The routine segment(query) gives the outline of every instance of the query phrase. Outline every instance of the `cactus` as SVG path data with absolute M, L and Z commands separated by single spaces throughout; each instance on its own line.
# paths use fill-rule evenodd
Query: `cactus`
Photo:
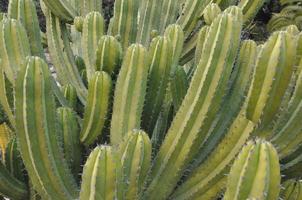
M 149 56 L 150 70 L 148 80 L 148 87 L 143 115 L 144 130 L 151 133 L 155 127 L 156 121 L 160 112 L 162 103 L 163 103 L 165 95 L 168 85 L 170 78 L 171 69 L 173 60 L 173 55 L 172 42 L 168 38 L 162 37 L 158 37 L 152 40 L 149 51 Z
M 253 19 L 264 4 L 267 0 L 255 0 L 257 1 L 251 0 L 240 0 L 238 4 L 238 7 L 242 8 L 243 15 L 243 19 L 245 23 L 250 23 L 252 19 Z
M 72 109 L 64 107 L 62 107 L 57 109 L 57 114 L 58 122 L 60 130 L 59 129 L 61 139 L 63 142 L 64 155 L 67 162 L 74 176 L 77 177 L 80 170 L 81 158 L 81 149 L 79 137 L 80 133 L 79 126 L 76 117 L 75 113 L 73 113 Z
M 84 200 L 88 199 L 92 200 L 97 199 L 115 199 L 116 195 L 115 191 L 117 186 L 116 185 L 116 170 L 117 162 L 113 151 L 111 147 L 107 146 L 97 146 L 91 153 L 84 167 L 83 171 L 81 189 L 80 196 L 80 200 Z
M 51 89 L 51 76 L 48 70 L 48 67 L 44 61 L 37 57 L 30 57 L 18 75 L 16 83 L 16 120 L 20 123 L 17 123 L 17 136 L 20 147 L 21 156 L 24 161 L 25 167 L 29 174 L 33 184 L 36 189 L 43 198 L 68 199 L 77 197 L 78 193 L 76 184 L 69 169 L 67 168 L 67 164 L 63 157 L 63 153 L 59 143 L 56 127 L 54 98 Z
M 74 18 L 74 17 L 78 15 L 76 10 L 73 6 L 70 1 L 66 0 L 43 0 L 43 1 L 48 8 L 50 9 L 53 14 L 60 18 L 60 20 L 68 22 L 72 22 Z
M 68 102 L 68 103 L 72 109 L 76 110 L 77 102 L 77 96 L 75 88 L 70 84 L 68 84 L 66 85 L 62 88 L 62 92 L 64 95 L 64 96 Z
M 286 32 L 277 32 L 279 33 L 274 33 L 264 45 L 257 60 L 255 72 L 247 106 L 247 117 L 255 123 L 259 123 L 259 126 L 257 135 L 266 135 L 265 131 L 278 112 L 280 106 L 293 72 L 293 65 L 295 60 L 296 48 L 296 40 L 293 36 Z
M 97 48 L 99 39 L 101 38 L 104 33 L 104 20 L 101 14 L 97 12 L 90 12 L 85 18 L 83 23 L 82 36 L 82 46 L 84 58 L 87 74 L 88 79 L 90 79 L 96 70 L 95 64 L 96 60 L 96 54 L 95 52 Z
M 9 127 L 8 127 L 6 123 L 4 123 L 0 125 L 0 150 L 2 157 L 2 158 L 5 162 L 6 148 L 11 138 L 12 132 Z
M 203 12 L 203 16 L 204 20 L 207 25 L 210 25 L 214 20 L 221 12 L 221 10 L 217 4 L 213 3 L 212 3 L 208 5 L 207 6 Z
M 149 138 L 147 134 L 142 131 L 138 130 L 130 131 L 124 141 L 120 144 L 119 151 L 120 156 L 121 160 L 120 167 L 120 172 L 122 174 L 118 177 L 118 181 L 117 199 L 140 199 L 144 188 L 145 179 L 147 178 L 147 174 L 151 163 L 151 143 Z
M 11 175 L 2 162 L 0 162 L 0 194 L 6 197 L 13 199 L 20 200 L 27 199 L 28 195 L 27 187 L 26 184 L 20 181 Z
M 99 39 L 99 40 L 96 52 L 96 70 L 99 71 L 104 71 L 110 74 L 116 73 L 119 70 L 122 58 L 122 49 L 120 44 L 114 37 L 110 36 L 104 36 Z
M 31 55 L 36 56 L 38 56 L 44 59 L 45 59 L 44 52 L 42 45 L 42 41 L 40 31 L 39 23 L 35 5 L 33 1 L 31 0 L 11 0 L 9 3 L 8 13 L 8 17 L 10 18 L 19 20 L 22 23 L 26 30 L 30 45 L 31 53 Z
M 277 152 L 271 144 L 264 141 L 258 140 L 254 142 L 250 140 L 244 148 L 243 148 L 240 154 L 234 163 L 232 167 L 228 178 L 227 189 L 223 199 L 229 200 L 230 199 L 234 200 L 239 199 L 256 199 L 273 200 L 278 198 L 280 187 L 280 169 L 278 156 Z
M 89 80 L 89 86 L 87 102 L 85 109 L 82 131 L 81 130 L 80 138 L 81 142 L 86 145 L 90 145 L 101 135 L 106 117 L 108 109 L 110 95 L 111 89 L 111 85 L 112 85 L 110 76 L 104 72 L 96 72 L 94 76 Z
M 233 62 L 235 61 L 236 53 L 239 43 L 241 26 L 240 13 L 238 16 L 226 13 L 222 13 L 212 24 L 209 31 L 210 36 L 207 40 L 205 45 L 207 50 L 202 55 L 202 60 L 199 64 L 192 79 L 188 92 L 169 129 L 166 137 L 155 159 L 151 172 L 152 181 L 149 184 L 146 194 L 146 199 L 164 199 L 171 193 L 187 163 L 194 157 L 198 146 L 202 143 L 210 126 L 212 119 L 216 114 L 218 108 L 221 104 L 222 98 L 226 89 L 226 84 L 229 80 L 232 69 Z M 211 59 L 212 55 L 218 60 L 223 60 L 219 64 Z M 213 49 L 219 49 L 219 52 L 209 51 Z M 234 30 L 226 33 L 223 29 Z M 165 182 L 164 187 L 158 182 Z M 221 53 L 220 49 L 224 49 Z
M 288 200 L 298 200 L 302 198 L 302 184 L 301 180 L 295 180 L 291 179 L 283 183 L 282 185 L 283 189 L 282 187 L 280 194 L 280 198 Z
M 116 83 L 114 97 L 114 101 L 112 117 L 111 121 L 110 140 L 112 144 L 117 144 L 122 141 L 125 134 L 129 131 L 133 129 L 140 129 L 141 117 L 145 98 L 147 82 L 147 78 L 149 67 L 147 56 L 147 52 L 143 46 L 139 45 L 132 45 L 127 49 L 121 69 Z

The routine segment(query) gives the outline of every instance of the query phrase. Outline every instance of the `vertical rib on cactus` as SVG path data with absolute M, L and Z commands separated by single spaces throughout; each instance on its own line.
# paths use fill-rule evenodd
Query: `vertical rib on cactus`
M 104 33 L 104 20 L 101 14 L 97 12 L 90 12 L 85 18 L 83 24 L 82 36 L 82 40 L 83 58 L 85 62 L 87 74 L 88 79 L 89 79 L 93 76 L 96 69 L 95 65 L 96 59 L 96 54 L 95 52 L 98 46 L 98 42 Z
M 225 173 L 228 173 L 230 165 L 236 157 L 254 129 L 254 124 L 246 118 L 244 112 L 241 112 L 237 117 L 232 124 L 228 130 L 225 137 L 221 141 L 202 164 L 190 173 L 183 184 L 172 194 L 172 198 L 178 200 L 187 200 L 196 198 L 206 193 L 213 188 L 217 184 L 225 178 Z
M 301 180 L 297 180 L 291 179 L 282 184 L 282 188 L 280 192 L 280 198 L 284 199 L 285 200 L 298 200 L 302 199 L 302 182 Z
M 104 71 L 111 75 L 116 72 L 117 72 L 120 66 L 122 57 L 122 49 L 120 44 L 114 37 L 110 36 L 105 36 L 101 37 L 98 43 L 96 54 L 96 70 L 100 71 Z
M 163 102 L 170 78 L 171 69 L 173 62 L 173 54 L 172 56 L 173 51 L 172 42 L 168 38 L 160 36 L 152 40 L 148 53 L 149 55 L 150 70 L 148 78 L 148 87 L 146 96 L 146 100 L 144 108 L 143 117 L 142 119 L 144 128 L 147 132 L 152 133 L 156 123 L 156 121 L 160 113 Z
M 146 90 L 147 79 L 149 67 L 147 56 L 147 52 L 143 46 L 136 44 L 131 46 L 127 49 L 119 75 L 117 81 L 115 88 L 113 111 L 111 123 L 110 138 L 112 144 L 117 144 L 122 141 L 125 134 L 129 131 L 133 129 L 140 129 L 141 117 L 145 98 Z
M 199 147 L 200 149 L 198 154 L 195 158 L 189 169 L 189 171 L 199 166 L 210 154 L 217 146 L 229 129 L 233 122 L 241 111 L 245 109 L 244 104 L 248 91 L 251 85 L 251 81 L 255 66 L 257 55 L 257 46 L 255 42 L 248 40 L 247 41 L 243 41 L 240 50 L 235 66 L 232 73 L 230 82 L 229 83 L 230 91 L 225 97 L 224 102 L 222 108 L 216 118 L 212 125 L 212 128 L 208 135 L 206 141 Z
M 89 86 L 87 102 L 85 109 L 84 117 L 83 121 L 82 130 L 80 135 L 80 139 L 86 146 L 91 144 L 101 135 L 104 125 L 107 114 L 112 85 L 110 76 L 104 72 L 96 72 L 94 76 L 93 75 L 89 81 Z
M 146 193 L 146 199 L 165 199 L 171 192 L 175 186 L 187 164 L 194 157 L 199 145 L 203 142 L 211 125 L 213 120 L 217 113 L 220 107 L 227 88 L 228 83 L 235 59 L 240 40 L 241 24 L 240 15 L 236 16 L 228 13 L 222 13 L 212 24 L 209 31 L 201 61 L 196 70 L 187 93 L 183 102 L 174 119 L 160 150 L 155 159 L 151 172 L 152 181 L 150 183 Z
M 210 3 L 210 4 L 206 6 L 205 10 L 203 12 L 203 16 L 204 20 L 207 25 L 210 25 L 214 20 L 221 12 L 221 10 L 218 5 L 214 3 Z
M 168 26 L 166 30 L 165 31 L 164 36 L 168 38 L 172 43 L 173 50 L 172 55 L 173 58 L 171 72 L 172 70 L 172 74 L 173 74 L 177 66 L 183 49 L 184 41 L 184 33 L 180 26 L 175 24 L 171 24 L 173 25 Z
M 279 33 L 274 33 L 264 45 L 260 52 L 256 63 L 256 67 L 251 90 L 249 93 L 249 97 L 247 107 L 247 117 L 255 123 L 259 123 L 258 131 L 265 130 L 271 123 L 278 111 L 292 75 L 293 69 L 293 65 L 295 61 L 296 46 L 296 41 L 291 34 L 284 32 L 277 32 Z
M 10 129 L 5 122 L 0 125 L 0 150 L 1 156 L 4 162 L 5 162 L 6 150 L 6 148 L 12 136 L 12 133 Z
M 68 22 L 72 22 L 75 16 L 76 17 L 78 15 L 76 9 L 72 4 L 72 3 L 67 0 L 43 0 L 43 1 L 47 7 L 51 10 L 51 12 L 63 21 Z
M 21 67 L 25 58 L 30 55 L 30 47 L 26 32 L 24 28 L 20 22 L 14 19 L 5 19 L 0 22 L 0 57 L 2 60 L 2 65 L 6 76 L 10 82 L 14 85 L 17 72 Z
M 38 18 L 36 10 L 35 3 L 31 0 L 10 0 L 9 5 L 8 12 L 8 16 L 11 18 L 19 20 L 22 23 L 26 30 L 30 45 L 31 53 L 34 56 L 38 56 L 45 59 L 41 36 Z
M 136 199 L 140 199 L 144 186 L 145 181 L 151 162 L 151 151 L 152 149 L 150 140 L 148 136 L 145 132 L 138 130 L 134 130 L 129 133 L 125 140 L 120 146 L 119 152 L 121 160 L 121 177 L 119 177 L 118 188 L 117 195 L 118 193 L 117 199 L 124 199 L 129 200 Z
M 199 32 L 197 41 L 195 54 L 194 61 L 195 65 L 198 65 L 203 51 L 204 44 L 206 40 L 207 34 L 209 30 L 209 26 L 204 26 Z
M 77 7 L 78 7 L 80 11 L 81 15 L 82 16 L 86 16 L 88 13 L 93 12 L 98 12 L 102 14 L 102 1 L 98 0 L 79 0 L 79 5 L 74 6 Z
M 185 38 L 187 38 L 196 26 L 200 18 L 201 13 L 202 13 L 205 8 L 211 1 L 212 0 L 206 0 L 202 1 L 198 0 L 186 0 L 184 8 L 177 22 L 182 28 L 184 30 L 185 34 Z
M 129 46 L 136 41 L 137 30 L 138 28 L 139 9 L 141 0 L 116 0 L 114 6 L 114 15 L 112 19 L 111 20 L 109 30 L 110 34 L 114 36 L 119 36 L 121 39 L 121 43 L 124 50 Z
M 76 115 L 72 109 L 64 107 L 62 107 L 57 109 L 57 114 L 58 122 L 60 130 L 59 131 L 62 138 L 63 143 L 64 155 L 69 167 L 73 173 L 74 177 L 77 177 L 79 172 L 80 172 L 81 156 L 81 149 L 79 136 L 80 134 L 79 126 L 77 120 Z
M 37 57 L 29 57 L 25 65 L 18 74 L 16 85 L 16 104 L 17 137 L 21 155 L 28 173 L 34 186 L 43 198 L 68 200 L 77 198 L 78 193 L 76 184 L 71 174 L 71 171 L 67 168 L 67 164 L 63 157 L 63 151 L 60 146 L 58 136 L 57 137 L 55 103 L 51 88 L 51 80 L 52 78 L 47 65 L 43 60 Z
M 243 16 L 244 23 L 248 23 L 252 21 L 258 12 L 262 7 L 267 0 L 240 0 L 238 4 L 238 7 L 242 8 Z
M 75 62 L 75 58 L 70 47 L 69 36 L 66 24 L 63 23 L 48 10 L 46 8 L 45 13 L 46 17 L 48 45 L 51 58 L 57 72 L 59 82 L 63 85 L 70 84 L 76 88 L 79 99 L 84 105 L 86 100 L 87 90 L 81 78 L 80 74 L 78 70 Z
M 188 86 L 189 86 L 189 82 L 187 78 L 187 75 L 185 71 L 182 66 L 178 66 L 176 69 L 174 76 L 172 78 L 170 86 L 171 90 L 172 97 L 173 103 L 174 108 L 176 112 L 177 112 L 187 92 Z
M 72 109 L 76 110 L 77 102 L 77 96 L 75 88 L 70 84 L 66 84 L 68 85 L 63 86 L 62 91 L 63 94 L 71 108 L 74 108 Z
M 258 141 L 254 142 L 249 142 L 242 150 L 238 157 L 235 161 L 231 169 L 228 179 L 227 189 L 224 198 L 226 200 L 256 199 L 273 200 L 278 199 L 279 192 L 280 188 L 280 169 L 278 155 L 276 151 L 272 145 L 268 142 L 256 140 Z
M 11 175 L 2 162 L 0 162 L 0 194 L 8 198 L 16 200 L 23 200 L 28 198 L 28 192 L 26 184 L 20 181 Z
M 117 163 L 116 162 L 114 153 L 111 148 L 112 147 L 106 146 L 101 146 L 95 148 L 91 153 L 84 167 L 82 178 L 81 190 L 80 195 L 80 200 L 99 200 L 97 199 L 111 200 L 116 198 L 116 167 Z

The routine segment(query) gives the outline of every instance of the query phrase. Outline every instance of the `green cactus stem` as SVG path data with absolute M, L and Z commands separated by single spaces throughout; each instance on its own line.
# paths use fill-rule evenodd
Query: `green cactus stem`
M 230 173 L 228 177 L 227 189 L 224 198 L 225 200 L 254 199 L 273 200 L 278 199 L 280 188 L 280 171 L 279 160 L 277 152 L 271 144 L 265 141 L 257 140 L 256 142 L 250 141 L 242 150 L 238 157 L 235 161 L 231 169 Z

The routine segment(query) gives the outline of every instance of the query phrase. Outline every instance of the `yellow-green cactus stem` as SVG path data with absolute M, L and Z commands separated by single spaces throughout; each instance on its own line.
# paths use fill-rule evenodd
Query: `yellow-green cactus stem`
M 254 18 L 258 12 L 267 1 L 268 0 L 240 0 L 238 4 L 238 7 L 242 8 L 243 16 L 244 23 L 250 23 Z
M 203 47 L 207 36 L 207 34 L 209 30 L 209 26 L 205 26 L 199 31 L 198 36 L 198 37 L 197 41 L 195 54 L 194 59 L 194 64 L 197 65 L 198 65 L 203 51 Z
M 96 70 L 96 65 L 95 67 L 96 59 L 96 55 L 95 51 L 97 50 L 98 46 L 98 42 L 104 33 L 104 20 L 101 14 L 97 12 L 90 12 L 85 18 L 83 24 L 82 36 L 82 40 L 83 58 L 85 62 L 87 74 L 88 79 L 90 79 L 93 75 Z
M 138 130 L 133 130 L 128 133 L 128 135 L 120 146 L 119 152 L 121 160 L 121 175 L 118 179 L 118 189 L 117 193 L 118 195 L 117 199 L 126 199 L 124 200 L 140 199 L 144 189 L 144 185 L 151 163 L 151 156 L 152 146 L 150 140 L 148 136 L 144 131 Z
M 62 91 L 70 107 L 74 109 L 75 110 L 76 110 L 77 102 L 77 96 L 76 89 L 70 84 L 68 84 L 62 87 Z
M 147 52 L 145 48 L 138 44 L 134 44 L 129 47 L 126 52 L 124 58 L 122 65 L 116 84 L 115 89 L 113 111 L 111 123 L 110 138 L 112 144 L 117 144 L 122 141 L 124 136 L 131 130 L 140 128 L 141 120 L 145 98 L 147 83 L 147 78 L 150 64 L 148 62 Z
M 80 12 L 82 16 L 86 16 L 88 13 L 93 12 L 98 12 L 102 14 L 102 1 L 96 0 L 79 0 L 79 5 L 75 5 L 78 9 L 79 7 Z
M 65 22 L 73 22 L 74 19 L 78 14 L 75 7 L 74 7 L 70 1 L 66 0 L 43 0 L 44 4 L 50 9 L 53 14 L 57 16 L 61 20 Z
M 187 93 L 167 133 L 167 135 L 156 157 L 150 174 L 151 180 L 145 195 L 145 199 L 163 199 L 167 198 L 174 188 L 179 180 L 183 171 L 192 160 L 197 152 L 199 146 L 203 142 L 210 127 L 222 103 L 224 95 L 227 91 L 227 86 L 239 46 L 242 23 L 239 11 L 237 16 L 229 13 L 223 13 L 212 23 L 205 44 L 205 50 L 201 56 L 201 60 L 196 70 Z
M 297 180 L 291 179 L 282 184 L 282 188 L 280 192 L 280 198 L 286 200 L 298 200 L 302 199 L 302 182 L 301 180 Z
M 17 137 L 21 155 L 26 169 L 30 177 L 35 188 L 42 197 L 48 199 L 57 199 L 68 200 L 77 198 L 78 194 L 78 188 L 63 155 L 63 150 L 60 145 L 60 141 L 58 137 L 58 131 L 56 125 L 56 113 L 54 97 L 52 91 L 52 87 L 51 82 L 52 78 L 47 65 L 41 58 L 35 57 L 29 57 L 25 65 L 21 68 L 16 81 L 16 91 L 15 95 L 16 99 L 16 117 Z
M 122 49 L 120 44 L 114 37 L 110 36 L 102 36 L 99 41 L 96 52 L 96 70 L 99 71 L 104 71 L 111 75 L 117 72 L 121 64 L 122 54 Z
M 138 29 L 139 11 L 140 4 L 141 0 L 116 0 L 114 6 L 114 15 L 112 19 L 111 20 L 109 28 L 110 35 L 117 36 L 119 36 L 121 41 L 122 47 L 124 50 L 128 48 L 131 44 L 135 43 Z
M 55 17 L 48 9 L 45 9 L 46 20 L 46 24 L 48 43 L 48 47 L 51 59 L 57 72 L 59 84 L 63 85 L 70 84 L 74 86 L 77 92 L 80 101 L 84 104 L 86 103 L 87 90 L 82 80 L 75 61 L 75 57 L 72 51 L 70 44 L 69 38 L 70 36 L 66 24 L 61 22 L 59 18 Z
M 30 50 L 30 46 L 29 41 L 27 37 L 26 31 L 22 24 L 18 21 L 14 19 L 5 19 L 0 22 L 0 57 L 2 61 L 2 65 L 6 76 L 10 82 L 14 85 L 17 73 L 20 69 L 26 57 L 31 55 Z
M 30 45 L 31 53 L 31 55 L 36 56 L 38 56 L 44 59 L 45 58 L 43 49 L 41 36 L 39 24 L 35 3 L 33 0 L 10 0 L 9 2 L 8 13 L 8 17 L 14 19 L 18 20 L 22 23 L 26 30 Z
M 150 45 L 149 52 L 148 51 L 149 56 L 150 70 L 148 78 L 148 82 L 147 91 L 144 109 L 142 121 L 143 121 L 143 128 L 148 132 L 152 133 L 161 110 L 161 107 L 163 103 L 168 84 L 171 78 L 170 76 L 171 72 L 171 68 L 173 64 L 173 49 L 172 43 L 168 38 L 159 36 L 153 39 Z
M 185 180 L 177 190 L 172 194 L 171 198 L 178 200 L 187 200 L 194 199 L 199 197 L 203 197 L 207 200 L 206 196 L 210 195 L 213 191 L 220 191 L 224 188 L 221 188 L 221 182 L 225 182 L 226 177 L 225 174 L 229 172 L 229 166 L 233 161 L 236 157 L 239 152 L 250 136 L 255 126 L 250 120 L 246 119 L 244 112 L 241 112 L 233 122 L 224 137 L 216 146 L 216 147 L 199 166 L 192 171 L 189 172 L 189 176 L 185 178 Z
M 59 125 L 61 138 L 63 142 L 64 155 L 67 162 L 74 176 L 74 177 L 78 177 L 78 174 L 80 170 L 81 158 L 81 152 L 80 139 L 79 134 L 80 136 L 80 131 L 75 112 L 70 108 L 62 107 L 57 109 L 58 127 Z
M 217 4 L 213 3 L 210 3 L 210 4 L 206 6 L 205 10 L 203 12 L 203 17 L 206 24 L 209 25 L 213 22 L 216 17 L 221 13 L 221 9 L 220 8 Z
M 249 93 L 247 108 L 247 117 L 255 123 L 259 123 L 259 126 L 257 135 L 261 135 L 268 126 L 272 125 L 272 120 L 278 112 L 284 95 L 292 76 L 295 59 L 296 49 L 296 39 L 291 34 L 281 31 L 283 32 L 277 32 L 272 35 L 264 45 L 259 54 L 256 64 L 255 74 L 253 78 L 252 87 Z
M 116 199 L 116 183 L 117 185 L 116 176 L 116 170 L 117 162 L 113 151 L 111 147 L 107 146 L 98 146 L 91 152 L 85 165 L 83 171 L 81 189 L 80 196 L 80 200 L 97 200 L 101 199 L 108 200 Z
M 76 29 L 78 32 L 82 32 L 83 28 L 84 18 L 82 16 L 79 16 L 75 17 L 74 21 L 74 25 Z
M 102 133 L 108 110 L 110 96 L 111 94 L 111 89 L 112 85 L 110 76 L 105 72 L 95 72 L 94 77 L 93 75 L 89 81 L 87 104 L 86 103 L 82 128 L 80 136 L 80 139 L 83 144 L 88 145 L 92 144 Z
M 272 145 L 268 142 L 258 140 L 254 142 L 250 140 L 244 148 L 236 159 L 234 163 L 228 176 L 227 190 L 224 196 L 224 200 L 258 199 L 269 200 L 274 200 L 278 199 L 280 188 L 280 179 L 281 181 L 280 171 L 279 160 L 277 152 Z

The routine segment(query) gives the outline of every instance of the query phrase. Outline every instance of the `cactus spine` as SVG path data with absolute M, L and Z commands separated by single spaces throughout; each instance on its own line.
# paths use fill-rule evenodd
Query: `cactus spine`
M 99 41 L 96 52 L 96 70 L 100 71 L 104 71 L 111 75 L 112 74 L 117 72 L 120 66 L 122 58 L 122 49 L 120 44 L 114 37 L 110 36 L 102 36 Z
M 242 150 L 240 154 L 234 163 L 231 169 L 228 180 L 227 189 L 225 194 L 224 199 L 228 200 L 247 199 L 253 199 L 274 200 L 278 198 L 280 187 L 280 169 L 278 156 L 277 152 L 271 144 L 264 141 L 258 140 L 255 142 L 249 142 Z
M 80 141 L 86 145 L 89 145 L 93 143 L 102 132 L 107 114 L 112 85 L 110 76 L 104 72 L 96 72 L 94 76 L 90 79 L 89 84 L 87 103 L 85 108 L 83 124 L 82 130 L 80 136 Z
M 123 138 L 126 133 L 131 130 L 140 128 L 141 118 L 145 97 L 146 92 L 147 78 L 149 67 L 147 56 L 147 51 L 140 45 L 136 44 L 131 46 L 130 46 L 126 52 L 122 66 L 117 80 L 115 89 L 113 111 L 111 123 L 110 138 L 112 144 L 118 144 Z
M 80 196 L 80 200 L 99 200 L 97 199 L 111 200 L 116 198 L 116 169 L 117 163 L 113 150 L 108 146 L 97 146 L 91 153 L 84 167 L 82 178 L 82 182 Z
M 151 144 L 150 140 L 148 136 L 145 132 L 138 130 L 134 130 L 129 132 L 127 137 L 126 137 L 124 142 L 120 146 L 119 152 L 120 150 L 121 166 L 121 174 L 122 180 L 119 179 L 118 190 L 118 199 L 124 199 L 129 200 L 136 199 L 140 199 L 144 188 L 144 185 L 151 162 Z
M 151 173 L 152 180 L 149 184 L 146 194 L 146 199 L 165 199 L 171 192 L 180 177 L 180 174 L 191 160 L 195 155 L 197 148 L 205 138 L 206 134 L 210 127 L 211 123 L 221 104 L 226 88 L 226 84 L 229 80 L 240 39 L 241 24 L 240 15 L 236 16 L 228 13 L 223 13 L 211 25 L 206 43 L 206 48 L 202 55 L 201 61 L 196 70 L 185 98 L 173 121 L 171 126 L 157 156 L 156 156 Z M 164 186 L 158 182 L 165 182 Z
M 78 194 L 77 187 L 64 159 L 62 150 L 59 144 L 56 127 L 54 98 L 51 89 L 51 76 L 48 70 L 48 66 L 44 61 L 37 57 L 30 57 L 27 61 L 25 66 L 21 69 L 16 82 L 16 106 L 17 136 L 20 147 L 20 152 L 26 168 L 31 178 L 33 185 L 42 197 L 54 199 L 72 199 L 76 198 Z
M 83 24 L 82 37 L 82 41 L 83 57 L 85 62 L 87 74 L 88 79 L 90 79 L 93 75 L 96 70 L 95 64 L 96 60 L 96 56 L 95 52 L 97 48 L 99 39 L 101 38 L 104 33 L 104 20 L 101 14 L 97 12 L 90 12 L 85 18 Z

